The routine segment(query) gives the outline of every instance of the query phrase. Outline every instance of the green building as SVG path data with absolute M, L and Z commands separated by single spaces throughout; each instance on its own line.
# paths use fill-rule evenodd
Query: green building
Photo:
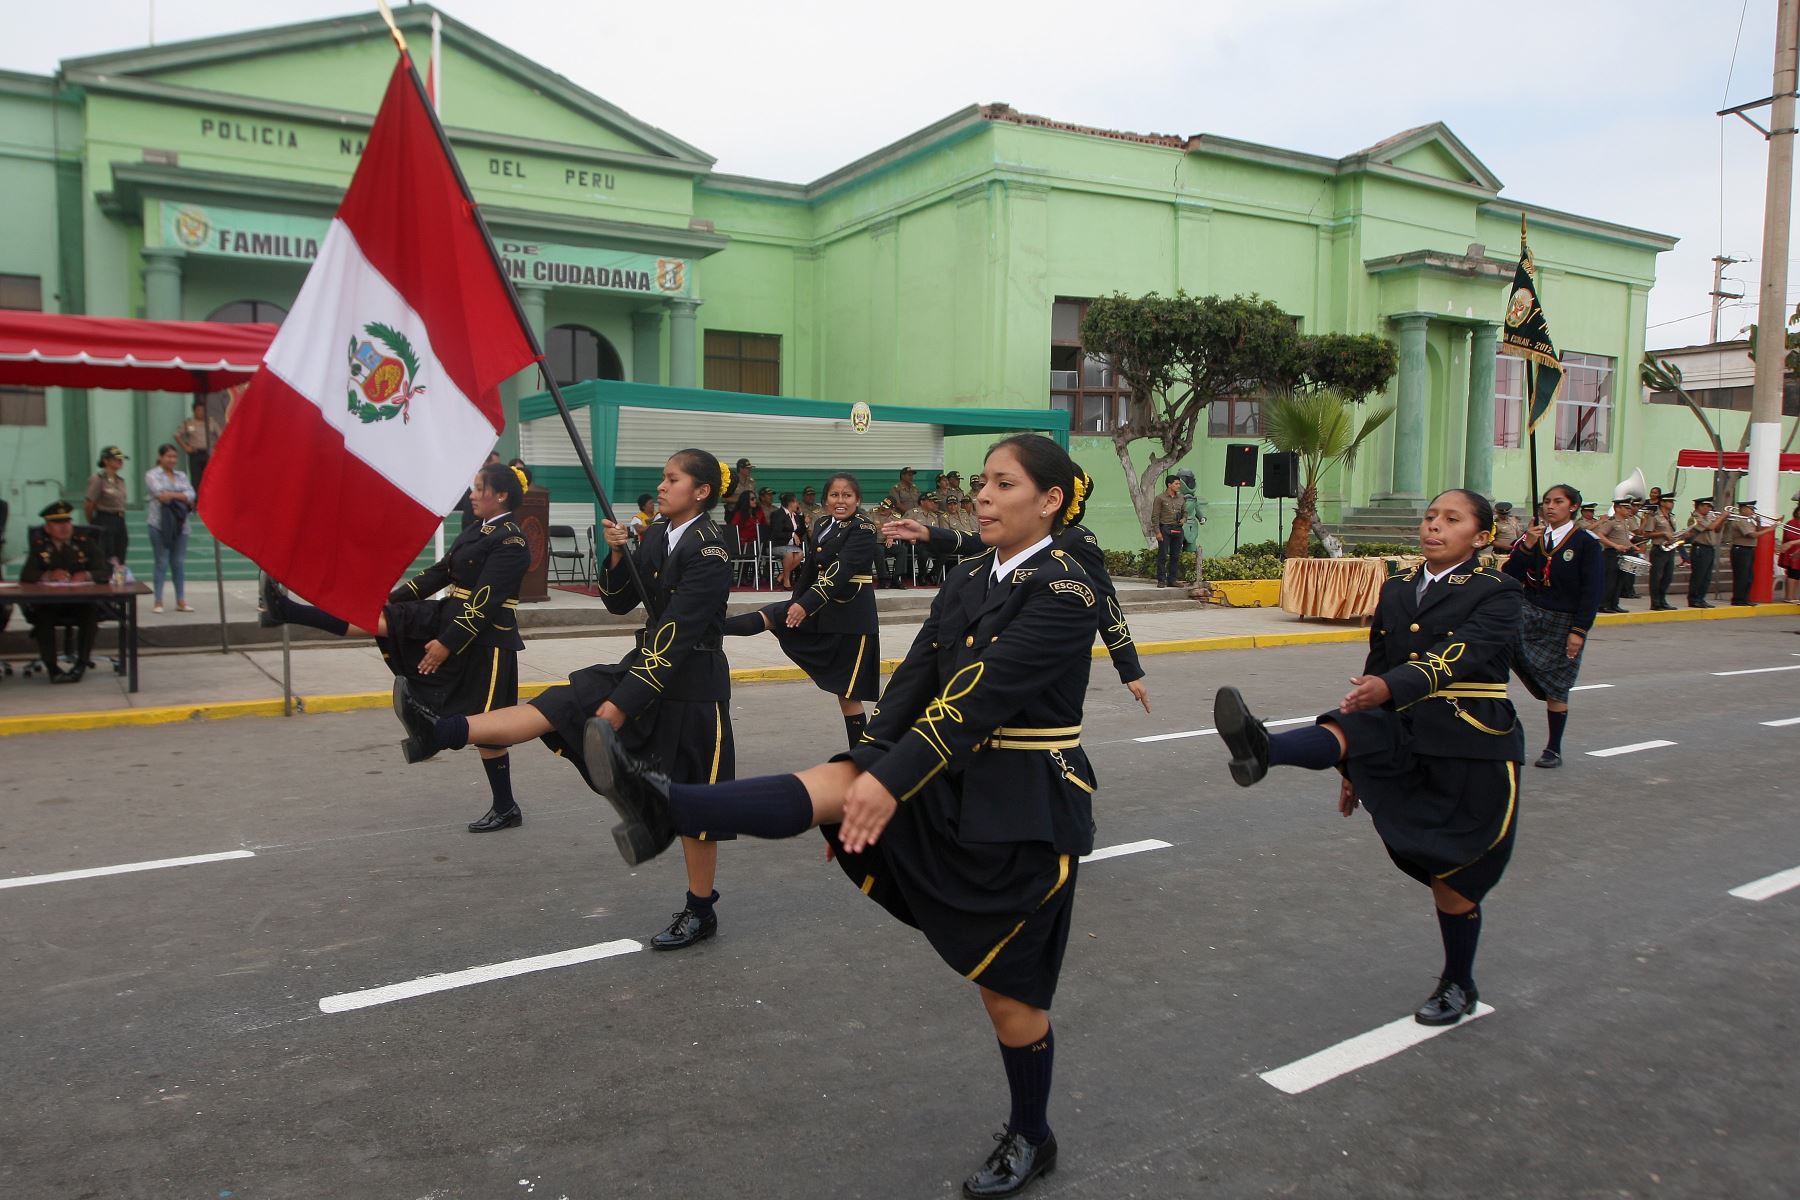
M 1522 502 L 1527 485 L 1516 362 L 1495 353 L 1522 213 L 1529 218 L 1544 302 L 1570 371 L 1553 438 L 1540 435 L 1543 477 L 1605 492 L 1637 466 L 1666 483 L 1676 448 L 1700 443 L 1690 414 L 1646 401 L 1636 378 L 1656 257 L 1673 238 L 1502 198 L 1500 181 L 1442 124 L 1413 129 L 1336 160 L 1211 136 L 1137 135 L 1070 125 L 994 105 L 970 107 L 807 185 L 718 174 L 713 158 L 446 16 L 441 116 L 561 380 L 604 378 L 870 404 L 1070 410 L 1075 453 L 1100 483 L 1091 523 L 1114 545 L 1139 537 L 1108 429 L 1121 404 L 1116 378 L 1075 343 L 1083 300 L 1112 292 L 1258 293 L 1282 305 L 1306 332 L 1381 333 L 1401 347 L 1396 418 L 1350 476 L 1327 483 L 1325 519 L 1366 507 L 1413 511 L 1438 487 L 1465 483 Z M 10 202 L 0 237 L 0 304 L 65 312 L 193 319 L 278 320 L 297 292 L 316 243 L 355 165 L 395 54 L 374 14 L 66 61 L 54 78 L 0 73 L 0 191 Z M 119 443 L 132 455 L 133 488 L 186 409 L 186 398 L 51 391 L 0 396 L 0 486 L 14 507 L 9 551 L 20 553 L 22 518 L 60 492 L 77 497 L 101 445 Z M 668 422 L 620 430 L 620 463 L 646 468 L 697 431 L 724 457 L 753 457 L 765 482 L 788 484 L 848 465 L 879 493 L 899 466 L 974 468 L 982 440 L 911 427 L 819 441 L 773 423 Z M 1233 492 L 1222 486 L 1225 443 L 1257 440 L 1258 410 L 1251 400 L 1215 406 L 1190 465 L 1210 506 L 1207 550 L 1230 548 Z M 501 444 L 545 466 L 574 461 L 557 437 L 530 425 Z M 1277 536 L 1273 502 L 1245 493 L 1245 541 Z M 422 62 L 432 9 L 419 4 L 398 14 Z

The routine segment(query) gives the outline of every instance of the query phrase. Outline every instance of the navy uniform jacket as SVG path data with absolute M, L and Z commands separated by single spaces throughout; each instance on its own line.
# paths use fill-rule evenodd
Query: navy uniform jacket
M 609 698 L 629 718 L 638 718 L 657 699 L 717 702 L 729 700 L 729 672 L 721 641 L 732 578 L 730 559 L 718 526 L 704 513 L 684 530 L 671 556 L 668 549 L 668 523 L 661 515 L 649 527 L 632 554 L 649 596 L 646 625 L 637 635 L 638 644 L 620 664 L 625 670 Z M 603 602 L 611 612 L 624 615 L 643 602 L 622 558 L 615 566 L 608 555 L 602 564 L 600 587 Z
M 1145 677 L 1136 651 L 1134 640 L 1117 597 L 1116 589 L 1105 564 L 1104 552 L 1092 532 L 1077 523 L 1066 527 L 1055 536 L 1054 547 L 1070 554 L 1086 574 L 1101 602 L 1099 633 L 1123 684 Z M 960 533 L 927 527 L 933 548 L 967 557 L 981 554 L 986 548 L 976 533 Z
M 1078 742 L 1099 609 L 1092 584 L 1071 555 L 1047 546 L 990 587 L 992 552 L 952 568 L 921 630 L 884 692 L 851 759 L 875 776 L 901 802 L 948 804 L 956 838 L 969 843 L 1047 842 L 1059 853 L 1087 854 L 1093 848 L 1092 796 L 1095 778 Z
M 1571 530 L 1546 560 L 1542 539 L 1535 549 L 1517 544 L 1502 569 L 1524 585 L 1526 601 L 1542 609 L 1572 614 L 1572 630 L 1585 636 L 1593 624 L 1605 591 L 1604 546 L 1587 530 Z
M 1385 581 L 1370 628 L 1370 648 L 1362 674 L 1381 676 L 1393 696 L 1385 706 L 1401 713 L 1411 732 L 1413 752 L 1424 756 L 1523 761 L 1524 735 L 1506 691 L 1512 651 L 1519 627 L 1522 591 L 1518 582 L 1471 559 L 1429 587 L 1422 604 L 1414 597 L 1421 567 Z
M 820 632 L 870 634 L 878 624 L 877 603 L 874 591 L 874 561 L 878 545 L 877 527 L 869 517 L 857 512 L 825 533 L 822 541 L 814 535 L 807 538 L 804 562 L 794 573 L 795 589 L 792 602 L 800 604 L 811 616 L 804 628 L 812 628 Z
M 429 605 L 436 611 L 426 619 L 435 630 L 434 637 L 457 655 L 473 647 L 519 650 L 525 648 L 517 627 L 516 610 L 521 583 L 530 565 L 530 554 L 522 529 L 506 514 L 500 519 L 464 528 L 442 559 L 391 592 L 387 603 Z M 436 600 L 426 599 L 442 589 L 446 596 Z

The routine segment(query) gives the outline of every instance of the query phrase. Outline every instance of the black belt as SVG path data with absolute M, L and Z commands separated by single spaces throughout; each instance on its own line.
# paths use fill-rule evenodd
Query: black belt
M 691 649 L 702 651 L 715 652 L 721 651 L 723 646 L 723 636 L 722 631 L 704 636 L 693 643 Z M 634 632 L 634 639 L 637 650 L 642 653 L 645 648 L 645 643 L 650 631 L 646 629 L 640 629 Z

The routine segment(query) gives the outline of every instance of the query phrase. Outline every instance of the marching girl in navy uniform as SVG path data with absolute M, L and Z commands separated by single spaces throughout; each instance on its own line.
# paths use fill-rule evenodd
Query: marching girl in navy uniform
M 1133 637 L 1118 600 L 1116 588 L 1106 567 L 1104 553 L 1093 533 L 1080 523 L 1094 488 L 1093 480 L 1076 464 L 1075 497 L 1068 521 L 1056 536 L 1055 547 L 1070 554 L 1087 574 L 1102 602 L 1099 635 L 1106 646 L 1119 678 L 1148 714 L 1151 704 Z M 979 535 L 937 527 L 928 527 L 909 518 L 887 522 L 880 531 L 884 538 L 917 542 L 929 539 L 932 548 L 943 554 L 967 557 L 981 553 L 983 547 Z M 981 483 L 977 477 L 975 488 L 978 495 Z
M 860 512 L 860 485 L 854 474 L 838 473 L 827 481 L 824 517 L 807 536 L 804 562 L 796 573 L 793 596 L 727 620 L 723 628 L 726 635 L 749 636 L 772 630 L 786 655 L 820 688 L 837 697 L 850 746 L 857 746 L 866 725 L 863 703 L 879 697 L 880 659 L 878 614 L 874 586 L 874 562 L 878 547 L 875 524 Z
M 315 607 L 296 603 L 267 573 L 261 577 L 261 623 L 267 628 L 290 622 L 338 635 L 375 636 L 386 664 L 433 711 L 474 715 L 517 703 L 517 652 L 524 648 L 516 620 L 517 597 L 531 558 L 523 532 L 511 518 L 527 487 L 514 468 L 497 462 L 481 467 L 472 484 L 468 499 L 476 523 L 465 527 L 442 560 L 393 590 L 373 631 L 353 629 L 347 622 Z M 504 746 L 481 746 L 480 753 L 491 791 L 490 811 L 467 827 L 471 832 L 484 833 L 520 826 L 523 816 L 511 789 L 509 756 Z
M 1507 695 L 1508 666 L 1519 620 L 1522 592 L 1515 579 L 1480 565 L 1479 555 L 1493 540 L 1493 509 L 1487 498 L 1457 488 L 1434 498 L 1420 525 L 1424 565 L 1384 583 L 1370 630 L 1370 647 L 1363 670 L 1339 706 L 1310 727 L 1271 736 L 1235 688 L 1220 688 L 1215 700 L 1215 726 L 1233 756 L 1230 769 L 1235 782 L 1250 787 L 1274 764 L 1342 772 L 1338 808 L 1345 818 L 1364 805 L 1395 866 L 1432 890 L 1445 961 L 1437 988 L 1414 1015 L 1421 1025 L 1451 1025 L 1474 1010 L 1478 996 L 1472 972 L 1481 926 L 1481 901 L 1501 877 L 1512 852 L 1518 819 L 1518 769 L 1524 757 L 1524 734 Z
M 625 614 L 644 602 L 647 618 L 634 649 L 618 664 L 586 667 L 526 704 L 468 717 L 437 712 L 399 681 L 395 694 L 396 711 L 409 733 L 405 749 L 409 763 L 470 744 L 515 745 L 535 738 L 574 763 L 592 787 L 600 778 L 583 755 L 583 726 L 593 718 L 607 725 L 636 753 L 682 783 L 711 783 L 735 778 L 735 752 L 729 712 L 729 668 L 720 642 L 732 577 L 729 554 L 709 513 L 730 484 L 730 474 L 705 450 L 686 449 L 667 460 L 659 488 L 660 510 L 634 554 L 648 598 L 634 587 L 625 560 L 630 530 L 607 520 L 602 527 L 610 552 L 600 579 L 601 598 L 611 612 Z M 725 834 L 701 828 L 682 841 L 689 885 L 686 901 L 669 928 L 651 939 L 654 950 L 682 949 L 717 933 L 716 841 Z
M 997 1146 L 963 1186 L 967 1197 L 1010 1196 L 1056 1165 L 1057 1145 L 1046 1119 L 1055 1046 L 1048 1012 L 1063 963 L 1080 856 L 1092 851 L 1094 775 L 1080 746 L 1082 714 L 1098 611 L 1095 590 L 1072 556 L 1052 545 L 1073 496 L 1073 465 L 1060 446 L 1036 434 L 999 442 L 990 452 L 978 511 L 986 553 L 951 570 L 906 658 L 893 676 L 859 745 L 844 756 L 800 772 L 709 787 L 682 786 L 643 766 L 604 722 L 589 722 L 587 757 L 597 783 L 623 818 L 613 834 L 629 864 L 658 854 L 679 833 L 721 829 L 775 839 L 841 821 L 834 843 L 840 865 L 860 890 L 925 936 L 946 964 L 977 986 L 999 1042 L 1013 1107 Z
M 1581 493 L 1567 484 L 1557 484 L 1544 492 L 1540 520 L 1529 527 L 1502 568 L 1525 586 L 1525 601 L 1515 647 L 1514 669 L 1530 693 L 1546 705 L 1549 734 L 1545 749 L 1534 765 L 1543 769 L 1561 766 L 1561 745 L 1568 718 L 1570 693 L 1578 676 L 1587 640 L 1605 592 L 1605 551 L 1593 534 L 1574 525 L 1581 503 Z

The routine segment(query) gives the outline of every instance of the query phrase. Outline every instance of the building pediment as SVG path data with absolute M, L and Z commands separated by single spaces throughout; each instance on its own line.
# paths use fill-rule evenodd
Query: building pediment
M 366 127 L 386 86 L 393 60 L 393 44 L 378 13 L 369 13 L 68 60 L 61 67 L 64 80 L 89 90 L 224 110 L 240 107 L 266 116 L 331 117 L 348 128 Z M 453 133 L 485 133 L 583 149 L 598 155 L 706 173 L 715 159 L 700 150 L 645 122 L 441 12 L 444 61 L 441 72 L 443 120 Z M 421 72 L 429 61 L 431 5 L 402 6 L 395 14 Z
M 1501 191 L 1502 183 L 1443 122 L 1432 122 L 1394 135 L 1341 160 L 1340 165 L 1345 170 L 1381 168 L 1475 188 L 1493 195 Z

